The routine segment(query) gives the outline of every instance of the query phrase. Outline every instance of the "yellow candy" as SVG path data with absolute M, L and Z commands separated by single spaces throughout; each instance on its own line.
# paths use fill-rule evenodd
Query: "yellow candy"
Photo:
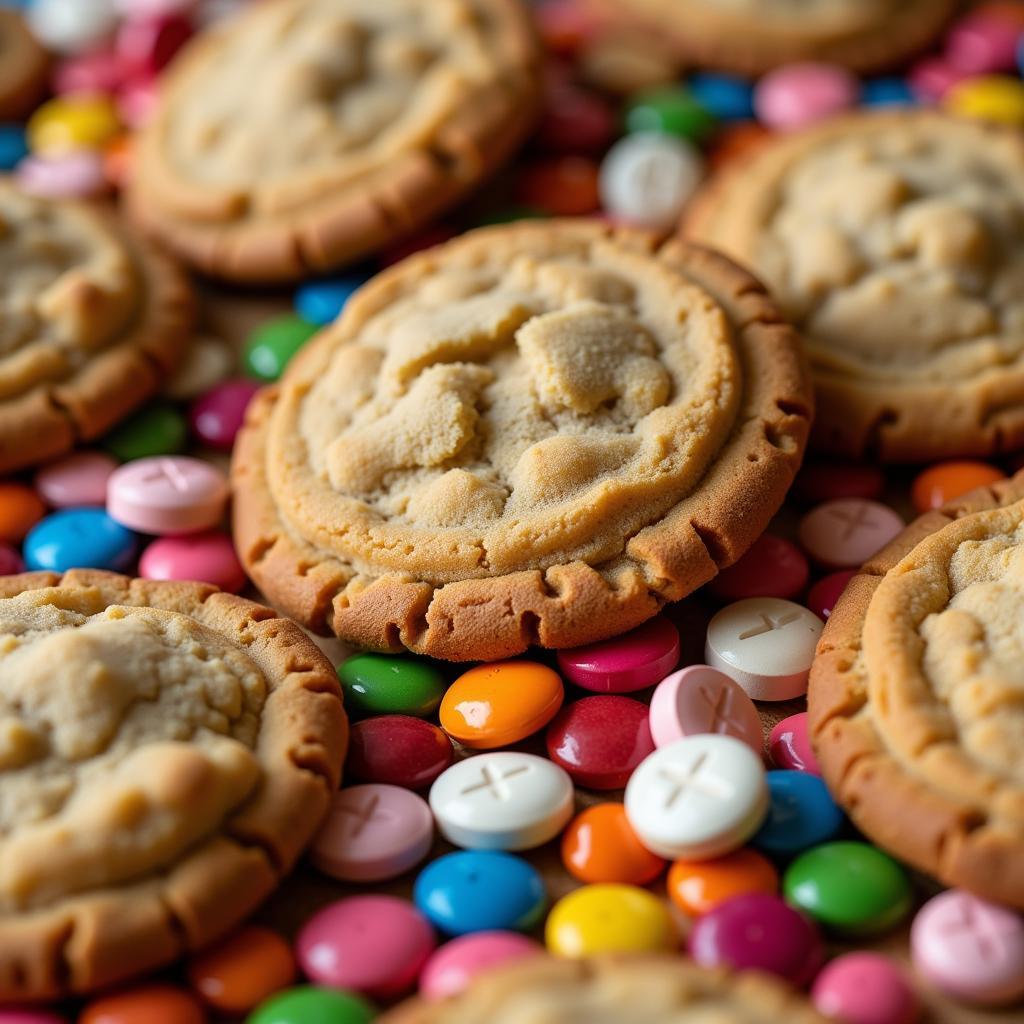
M 114 103 L 106 97 L 87 95 L 70 95 L 53 99 L 39 107 L 27 124 L 27 140 L 32 153 L 53 156 L 83 149 L 100 150 L 121 131 L 121 125 Z
M 1014 77 L 993 75 L 968 79 L 953 86 L 944 97 L 943 105 L 950 114 L 1017 126 L 1024 126 L 1024 82 Z
M 581 887 L 559 900 L 551 910 L 546 924 L 545 939 L 548 950 L 557 955 L 574 958 L 606 953 L 667 951 L 677 947 L 678 935 L 666 903 L 643 888 L 624 884 L 593 884 Z

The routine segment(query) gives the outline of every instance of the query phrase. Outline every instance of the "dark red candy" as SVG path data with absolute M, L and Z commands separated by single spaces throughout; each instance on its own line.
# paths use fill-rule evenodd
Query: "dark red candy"
M 806 558 L 797 546 L 782 538 L 767 533 L 762 535 L 734 565 L 722 571 L 709 585 L 710 591 L 718 598 L 729 601 L 761 597 L 792 599 L 802 594 L 809 580 L 809 566 Z
M 346 781 L 389 784 L 417 790 L 429 786 L 453 761 L 454 753 L 451 741 L 443 731 L 424 720 L 405 715 L 384 715 L 363 720 L 352 726 L 345 770 Z
M 843 570 L 824 576 L 813 585 L 808 594 L 806 603 L 808 608 L 825 621 L 829 618 L 836 603 L 851 579 L 857 574 L 856 570 Z
M 588 153 L 606 149 L 616 133 L 615 116 L 603 97 L 570 84 L 554 83 L 549 85 L 542 117 L 536 133 L 537 140 L 548 149 L 564 152 Z
M 885 488 L 885 479 L 881 469 L 860 463 L 831 461 L 827 462 L 810 461 L 804 464 L 795 481 L 793 494 L 806 503 L 815 504 L 838 498 L 854 498 L 877 499 Z
M 220 450 L 230 451 L 236 436 L 243 423 L 246 409 L 250 401 L 262 385 L 258 380 L 236 379 L 223 382 L 195 400 L 190 411 L 190 426 L 195 437 L 207 446 Z
M 551 722 L 545 734 L 548 756 L 568 772 L 575 782 L 582 786 L 600 790 L 623 788 L 638 764 L 654 750 L 647 705 L 635 699 L 617 695 L 599 695 L 584 698 L 565 706 Z
M 180 15 L 169 14 L 160 16 L 128 18 L 123 21 L 118 32 L 116 42 L 118 55 L 127 72 L 137 75 L 156 75 L 167 65 L 193 33 L 192 27 L 188 19 Z

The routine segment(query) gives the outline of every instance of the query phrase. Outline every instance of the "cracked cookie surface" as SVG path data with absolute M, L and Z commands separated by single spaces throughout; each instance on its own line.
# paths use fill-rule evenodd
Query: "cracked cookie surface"
M 890 460 L 917 460 L 1017 448 L 1024 440 L 1024 144 L 1017 134 L 928 112 L 860 115 L 776 141 L 707 185 L 682 224 L 686 236 L 720 246 L 764 278 L 803 336 L 814 368 L 821 412 L 815 428 L 815 441 L 828 450 L 857 457 L 873 451 Z
M 459 660 L 504 656 L 534 643 L 562 647 L 622 631 L 699 585 L 745 551 L 780 502 L 802 453 L 810 401 L 806 376 L 792 335 L 755 281 L 715 254 L 584 222 L 500 227 L 473 233 L 380 274 L 351 301 L 341 319 L 306 347 L 279 385 L 258 399 L 235 454 L 235 535 L 248 570 L 271 599 L 307 625 L 332 628 L 342 637 L 377 648 L 406 647 Z
M 0 587 L 0 999 L 16 1001 L 90 990 L 158 966 L 213 939 L 244 918 L 274 887 L 317 828 L 338 781 L 345 742 L 345 719 L 333 667 L 295 625 L 259 606 L 206 586 L 134 580 L 106 573 L 74 571 L 61 577 L 43 573 L 3 578 Z

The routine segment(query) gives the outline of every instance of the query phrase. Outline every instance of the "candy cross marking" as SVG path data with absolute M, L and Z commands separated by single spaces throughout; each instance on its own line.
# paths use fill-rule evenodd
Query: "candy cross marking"
M 870 517 L 870 509 L 863 505 L 856 505 L 854 512 L 848 512 L 840 508 L 834 508 L 828 511 L 830 515 L 845 525 L 841 535 L 843 541 L 849 541 L 853 535 L 865 527 L 872 527 L 876 525 Z
M 705 686 L 700 686 L 697 691 L 711 710 L 712 716 L 708 732 L 715 732 L 726 731 L 730 727 L 741 731 L 744 725 L 730 714 L 732 703 L 732 692 L 724 687 L 715 695 Z
M 776 619 L 763 612 L 758 614 L 761 622 L 758 626 L 752 627 L 739 634 L 738 639 L 743 640 L 764 634 L 781 628 L 797 620 L 800 614 L 797 610 L 793 610 L 785 613 Z
M 498 772 L 491 764 L 484 764 L 482 768 L 482 780 L 461 790 L 461 795 L 467 795 L 476 791 L 485 790 L 497 799 L 504 801 L 511 799 L 511 792 L 506 780 L 522 774 L 528 771 L 528 766 L 522 765 L 511 768 L 503 772 Z
M 671 784 L 664 803 L 664 810 L 670 810 L 681 797 L 688 793 L 695 792 L 715 798 L 725 798 L 731 795 L 731 788 L 720 779 L 713 776 L 702 776 L 702 771 L 710 755 L 704 752 L 693 763 L 686 767 L 669 765 L 659 770 L 659 776 Z
M 180 493 L 188 492 L 189 486 L 188 474 L 181 469 L 176 463 L 168 459 L 160 459 L 155 467 L 142 478 L 142 482 L 147 484 L 167 481 L 172 489 Z
M 339 808 L 340 813 L 352 817 L 354 820 L 350 834 L 351 839 L 357 838 L 374 819 L 387 817 L 386 813 L 377 814 L 377 808 L 380 802 L 380 794 L 373 794 L 368 801 L 360 805 L 356 805 L 345 803 L 341 804 Z
M 953 937 L 964 935 L 973 936 L 977 942 L 978 951 L 982 958 L 991 961 L 1004 954 L 1006 949 L 1005 936 L 1015 930 L 1015 926 L 998 919 L 993 920 L 991 915 L 981 912 L 970 902 L 964 902 L 958 908 L 960 912 L 957 920 L 947 922 L 940 930 L 943 935 Z

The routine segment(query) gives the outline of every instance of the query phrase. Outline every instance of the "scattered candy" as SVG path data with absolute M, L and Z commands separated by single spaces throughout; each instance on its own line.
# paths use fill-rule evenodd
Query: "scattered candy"
M 995 467 L 985 463 L 973 461 L 948 461 L 932 465 L 914 479 L 911 490 L 911 497 L 916 511 L 920 514 L 937 508 L 977 488 L 990 486 L 1005 478 L 1005 474 Z
M 29 156 L 18 164 L 16 174 L 19 187 L 29 195 L 58 199 L 92 198 L 104 193 L 108 187 L 103 160 L 100 154 L 90 151 L 79 151 L 52 158 Z
M 769 751 L 773 764 L 780 769 L 790 769 L 820 775 L 820 769 L 809 740 L 807 723 L 808 717 L 806 712 L 800 712 L 778 722 L 772 729 L 769 740 Z
M 640 841 L 629 822 L 623 805 L 618 803 L 605 803 L 589 807 L 572 820 L 563 834 L 561 846 L 562 861 L 569 872 L 581 881 L 590 883 L 611 882 L 639 885 L 645 885 L 658 876 L 664 868 L 665 861 L 648 850 Z
M 252 399 L 262 386 L 257 382 L 246 380 L 230 380 L 216 385 L 196 399 L 190 411 L 189 422 L 192 433 L 199 441 L 213 449 L 221 451 L 231 451 L 237 434 L 243 424 L 246 411 Z
M 613 639 L 557 652 L 558 664 L 563 675 L 573 683 L 591 691 L 611 693 L 628 693 L 654 685 L 675 668 L 679 658 L 679 635 L 672 623 L 662 616 L 657 616 L 638 627 Z
M 745 121 L 754 118 L 753 91 L 751 84 L 746 79 L 729 75 L 704 72 L 691 76 L 688 82 L 689 92 L 700 105 L 721 121 Z
M 28 533 L 46 514 L 46 505 L 37 493 L 27 486 L 13 481 L 0 482 L 0 540 L 13 543 L 21 542 Z
M 646 890 L 632 885 L 614 884 L 591 884 L 577 889 L 560 899 L 551 910 L 545 928 L 545 940 L 548 950 L 556 955 L 573 958 L 613 953 L 651 953 L 672 950 L 678 943 L 678 936 L 667 907 L 663 901 Z
M 819 1012 L 844 1024 L 915 1024 L 919 1017 L 920 1005 L 915 991 L 902 970 L 890 959 L 877 953 L 857 952 L 842 955 L 828 963 L 817 976 L 811 991 L 812 1000 Z
M 137 539 L 135 534 L 109 517 L 104 510 L 95 508 L 73 508 L 58 511 L 40 521 L 30 532 L 24 542 L 23 555 L 28 569 L 62 572 L 72 568 L 89 568 L 122 571 L 129 569 L 137 551 Z
M 40 496 L 53 508 L 64 508 L 80 506 L 102 506 L 106 504 L 107 487 L 110 476 L 117 467 L 116 461 L 105 453 L 94 451 L 79 451 L 40 468 L 35 475 L 34 485 Z M 0 508 L 2 508 L 2 490 L 0 490 Z
M 830 617 L 837 602 L 845 591 L 851 579 L 857 574 L 857 570 L 842 570 L 823 577 L 812 586 L 807 596 L 807 607 L 824 621 Z
M 960 19 L 954 24 L 946 38 L 945 58 L 954 67 L 970 75 L 978 75 L 1015 70 L 1016 64 L 1016 52 L 1021 30 L 1014 26 L 981 14 Z
M 806 514 L 800 522 L 798 530 L 800 544 L 816 563 L 830 569 L 845 569 L 859 567 L 897 536 L 905 527 L 903 520 L 893 509 L 878 502 L 857 498 L 841 498 L 825 502 Z
M 309 282 L 299 287 L 295 295 L 295 311 L 303 321 L 319 327 L 332 323 L 341 313 L 352 294 L 367 280 L 369 275 L 363 274 L 351 274 L 344 277 Z
M 777 894 L 779 886 L 779 874 L 770 861 L 756 851 L 749 848 L 741 848 L 723 857 L 709 860 L 676 860 L 669 869 L 667 884 L 669 897 L 682 912 L 692 916 L 702 916 L 733 897 L 750 893 Z
M 861 103 L 867 107 L 887 107 L 910 106 L 916 103 L 917 98 L 909 82 L 902 78 L 894 77 L 887 77 L 868 80 L 862 84 Z
M 943 97 L 943 105 L 947 112 L 957 116 L 974 118 L 1019 127 L 1024 125 L 1024 83 L 1019 79 L 1006 76 L 984 76 L 964 80 L 952 85 Z
M 274 381 L 278 379 L 291 359 L 318 330 L 317 325 L 306 321 L 295 315 L 287 314 L 263 324 L 251 336 L 244 349 L 243 359 L 246 370 L 250 375 L 263 381 Z
M 65 96 L 52 99 L 38 108 L 27 123 L 27 142 L 33 153 L 47 157 L 62 156 L 82 149 L 99 150 L 120 132 L 120 123 L 113 102 L 101 95 L 91 93 Z
M 554 216 L 577 216 L 591 213 L 599 207 L 598 180 L 598 168 L 591 159 L 574 155 L 554 158 L 529 164 L 521 169 L 516 191 L 518 201 Z
M 832 798 L 822 779 L 817 775 L 801 771 L 784 769 L 767 772 L 770 801 L 767 817 L 751 841 L 755 847 L 774 857 L 789 857 L 834 838 L 841 828 L 845 819 L 842 811 Z
M 441 729 L 420 719 L 406 715 L 380 715 L 356 723 L 351 727 L 345 777 L 359 781 L 388 784 L 414 789 L 427 788 L 453 762 L 454 752 L 451 741 Z
M 185 420 L 175 407 L 158 402 L 152 403 L 107 434 L 101 443 L 104 449 L 123 462 L 155 456 L 177 454 L 185 448 L 187 434 Z
M 457 937 L 434 951 L 421 972 L 419 982 L 420 995 L 427 1000 L 436 1001 L 453 996 L 464 990 L 477 974 L 502 964 L 541 952 L 541 948 L 535 941 L 515 932 L 499 931 L 483 931 Z
M 832 461 L 808 461 L 802 467 L 794 483 L 793 495 L 810 504 L 817 504 L 835 499 L 850 498 L 875 499 L 881 495 L 885 486 L 885 478 L 880 468 L 859 463 L 848 463 Z
M 304 986 L 289 990 L 271 998 L 247 1018 L 246 1024 L 307 1024 L 324 1021 L 334 1024 L 369 1024 L 378 1014 L 372 1004 L 357 994 L 330 988 Z
M 208 462 L 188 456 L 162 456 L 134 460 L 116 469 L 108 480 L 107 511 L 112 519 L 131 529 L 155 535 L 176 535 L 199 532 L 217 525 L 223 516 L 228 496 L 228 483 L 223 473 Z
M 678 136 L 698 144 L 707 139 L 716 126 L 716 117 L 686 88 L 677 87 L 638 94 L 628 106 L 624 116 L 626 130 L 631 133 L 659 133 Z
M 116 25 L 116 12 L 111 0 L 34 0 L 28 10 L 28 20 L 33 33 L 47 48 L 58 52 L 75 53 L 87 50 L 103 42 L 113 31 Z
M 183 537 L 173 536 L 159 538 L 148 545 L 140 556 L 138 571 L 139 576 L 146 579 L 196 581 L 212 584 L 229 593 L 238 593 L 246 585 L 246 575 L 240 563 L 229 535 L 218 530 L 201 533 L 193 533 Z
M 88 1004 L 78 1018 L 79 1024 L 153 1024 L 156 1020 L 163 1024 L 205 1024 L 206 1015 L 201 1006 L 190 993 L 166 984 L 152 983 L 140 985 L 117 993 L 99 997 Z
M 28 148 L 24 130 L 21 125 L 0 123 L 0 171 L 9 172 L 28 154 Z
M 344 692 L 346 706 L 350 712 L 373 715 L 386 714 L 401 714 L 427 718 L 437 710 L 445 693 L 446 683 L 440 672 L 423 659 L 406 656 L 381 654 L 366 652 L 349 657 L 338 668 L 338 675 Z
M 806 63 L 786 65 L 770 72 L 760 79 L 754 90 L 754 107 L 759 119 L 768 127 L 784 130 L 796 129 L 839 113 L 855 105 L 859 94 L 859 85 L 856 79 L 842 67 L 825 64 Z
M 0 542 L 0 576 L 21 573 L 25 568 L 24 562 L 18 552 L 12 547 L 6 543 Z
M 238 1014 L 247 1012 L 272 995 L 293 983 L 296 971 L 294 958 L 288 943 L 275 932 L 259 926 L 245 926 L 215 946 L 193 957 L 187 967 L 189 984 L 211 1007 L 227 1013 Z
M 736 563 L 720 572 L 708 585 L 708 590 L 719 599 L 730 601 L 759 597 L 795 599 L 806 590 L 809 577 L 809 566 L 806 558 L 797 546 L 782 538 L 766 533 L 758 539 Z

